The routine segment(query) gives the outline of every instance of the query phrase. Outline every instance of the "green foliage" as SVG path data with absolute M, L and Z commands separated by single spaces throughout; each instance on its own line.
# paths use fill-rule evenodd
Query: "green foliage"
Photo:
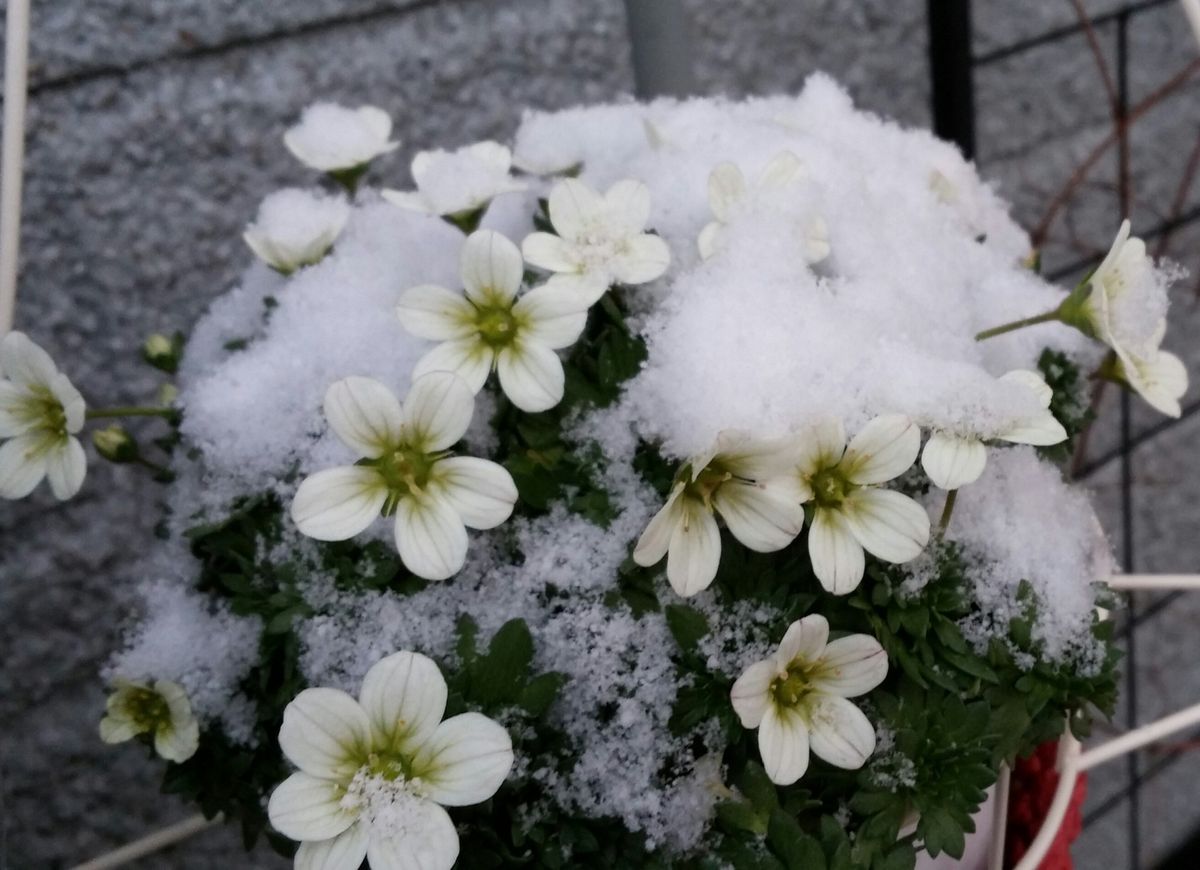
M 1064 353 L 1046 348 L 1039 358 L 1038 368 L 1053 392 L 1050 410 L 1068 432 L 1068 439 L 1060 444 L 1039 448 L 1040 453 L 1053 461 L 1064 462 L 1073 455 L 1077 438 L 1095 418 L 1087 383 L 1077 365 Z

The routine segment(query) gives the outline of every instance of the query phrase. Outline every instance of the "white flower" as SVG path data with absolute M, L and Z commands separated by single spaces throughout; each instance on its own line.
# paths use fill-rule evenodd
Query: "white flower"
M 400 207 L 450 219 L 457 223 L 471 220 L 498 195 L 525 190 L 527 185 L 511 177 L 512 157 L 509 148 L 492 141 L 483 141 L 452 151 L 439 150 L 418 152 L 413 160 L 411 170 L 417 189 L 414 193 L 386 189 L 381 193 L 385 199 Z
M 734 537 L 749 549 L 759 552 L 774 552 L 787 546 L 800 533 L 805 514 L 782 477 L 788 470 L 792 454 L 789 443 L 774 441 L 754 441 L 743 433 L 722 432 L 710 454 L 694 458 L 680 470 L 668 500 L 643 531 L 632 556 L 637 564 L 651 567 L 667 555 L 667 578 L 677 593 L 685 597 L 695 595 L 711 585 L 718 569 L 721 549 L 720 534 L 714 514 L 719 514 Z
M 0 442 L 0 498 L 17 499 L 28 495 L 44 478 L 48 478 L 53 494 L 60 500 L 69 499 L 80 490 L 86 473 L 86 456 L 77 435 L 83 426 L 86 408 L 84 399 L 45 351 L 22 333 L 13 331 L 0 340 Z
M 1038 373 L 1026 370 L 1015 370 L 1004 375 L 999 380 L 1032 392 L 1042 411 L 1014 421 L 1007 427 L 998 432 L 986 435 L 938 430 L 933 431 L 922 453 L 922 466 L 933 483 L 942 489 L 953 490 L 973 482 L 981 476 L 986 464 L 986 452 L 984 441 L 990 438 L 1016 443 L 1047 446 L 1059 443 L 1067 439 L 1067 432 L 1048 409 L 1054 393 Z
M 829 624 L 821 615 L 810 615 L 791 624 L 774 655 L 747 668 L 731 689 L 731 702 L 744 727 L 758 730 L 758 743 L 763 765 L 770 779 L 778 785 L 792 785 L 807 771 L 810 750 L 828 763 L 844 769 L 859 769 L 875 749 L 876 739 L 874 728 L 858 707 L 846 699 L 869 693 L 885 679 L 889 668 L 886 653 L 875 638 L 859 633 L 828 642 Z
M 900 415 L 884 415 L 869 422 L 847 446 L 843 426 L 839 420 L 825 420 L 812 427 L 799 443 L 796 483 L 799 501 L 814 503 L 808 543 L 814 573 L 827 591 L 838 596 L 852 591 L 860 584 L 865 568 L 864 548 L 883 561 L 902 563 L 917 557 L 928 541 L 931 526 L 925 508 L 901 493 L 876 487 L 905 473 L 916 460 L 920 447 L 920 430 L 909 418 Z
M 670 249 L 659 236 L 644 232 L 650 215 L 650 194 L 645 185 L 635 180 L 618 181 L 603 196 L 578 179 L 565 179 L 554 185 L 549 198 L 549 217 L 556 234 L 536 232 L 525 238 L 522 248 L 525 258 L 531 264 L 548 271 L 586 277 L 596 289 L 596 299 L 614 283 L 633 285 L 649 282 L 664 274 L 670 262 Z
M 1066 300 L 1059 310 L 1060 318 L 1065 322 L 1099 339 L 1113 350 L 1117 359 L 1115 373 L 1157 410 L 1171 416 L 1180 416 L 1179 400 L 1186 391 L 1188 381 L 1186 369 L 1176 355 L 1160 350 L 1166 330 L 1166 296 L 1141 238 L 1130 237 L 1131 223 L 1125 219 L 1105 259 L 1084 284 Z
M 1166 323 L 1162 321 L 1152 344 L 1153 350 L 1144 356 L 1127 352 L 1123 354 L 1118 352 L 1116 374 L 1153 407 L 1161 413 L 1178 418 L 1182 412 L 1180 400 L 1188 389 L 1188 373 L 1182 361 L 1174 354 L 1157 347 L 1165 331 Z
M 738 165 L 728 162 L 717 165 L 710 174 L 708 184 L 709 204 L 716 219 L 703 228 L 696 242 L 703 259 L 709 259 L 721 246 L 727 225 L 741 207 L 751 198 L 778 191 L 807 178 L 807 171 L 801 160 L 790 151 L 783 151 L 774 157 L 764 168 L 758 178 L 753 191 L 749 191 L 743 174 Z M 806 262 L 813 264 L 825 259 L 830 253 L 827 226 L 821 217 L 813 216 L 803 226 L 799 237 Z
M 511 476 L 502 466 L 487 460 L 452 455 L 448 449 L 465 435 L 474 410 L 473 394 L 464 382 L 449 372 L 435 372 L 415 379 L 403 406 L 386 386 L 371 378 L 351 377 L 332 384 L 325 395 L 324 413 L 336 436 L 363 458 L 358 464 L 319 471 L 301 482 L 290 511 L 301 533 L 322 541 L 344 541 L 362 532 L 381 514 L 395 517 L 395 539 L 402 561 L 415 575 L 432 580 L 444 579 L 456 573 L 464 564 L 467 548 L 466 527 L 489 530 L 509 518 L 518 493 Z
M 520 252 L 510 240 L 488 229 L 470 234 L 461 251 L 461 274 L 465 291 L 455 292 L 435 285 L 421 285 L 403 293 L 396 311 L 405 329 L 417 336 L 442 342 L 418 361 L 415 376 L 434 371 L 453 371 L 478 393 L 493 368 L 497 369 L 501 388 L 517 407 L 529 412 L 547 411 L 563 398 L 564 371 L 556 350 L 574 344 L 586 324 L 588 299 L 573 286 L 560 286 L 555 279 L 518 297 L 525 269 Z
M 305 266 L 317 263 L 325 256 L 341 233 L 350 216 L 350 206 L 343 198 L 316 194 L 295 188 L 277 191 L 265 198 L 260 205 L 255 221 L 246 228 L 242 238 L 257 256 L 278 272 L 289 274 Z
M 141 734 L 151 734 L 157 755 L 172 762 L 181 763 L 195 754 L 199 744 L 199 727 L 185 692 L 177 683 L 165 680 L 157 680 L 151 685 L 118 678 L 114 682 L 114 691 L 107 700 L 107 714 L 99 724 L 100 736 L 105 743 L 115 744 L 127 741 Z
M 436 664 L 423 655 L 400 651 L 376 663 L 365 676 L 357 701 L 339 689 L 313 688 L 304 690 L 286 707 L 278 739 L 282 752 L 299 769 L 275 789 L 267 805 L 271 823 L 279 832 L 301 843 L 294 860 L 297 870 L 357 870 L 365 857 L 373 870 L 450 870 L 460 853 L 455 825 L 443 807 L 469 806 L 490 799 L 506 779 L 514 759 L 510 737 L 498 723 L 478 713 L 465 713 L 443 720 L 449 689 Z
M 298 124 L 287 130 L 284 136 L 284 144 L 294 156 L 309 167 L 324 172 L 337 173 L 361 168 L 377 157 L 398 147 L 399 142 L 390 140 L 392 121 L 385 111 L 373 106 L 350 108 L 330 103 L 316 103 L 305 109 Z

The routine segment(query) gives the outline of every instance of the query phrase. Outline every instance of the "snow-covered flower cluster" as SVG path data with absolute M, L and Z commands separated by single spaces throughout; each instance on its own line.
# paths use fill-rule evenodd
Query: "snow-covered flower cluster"
M 816 76 L 796 99 L 664 101 L 528 114 L 511 147 L 491 141 L 415 155 L 410 192 L 379 157 L 398 146 L 381 110 L 315 105 L 285 137 L 289 150 L 346 192 L 284 191 L 267 198 L 246 239 L 263 260 L 197 324 L 178 370 L 179 435 L 164 546 L 147 561 L 146 619 L 111 666 L 110 679 L 183 686 L 208 753 L 173 772 L 180 791 L 298 841 L 297 867 L 450 867 L 461 852 L 487 866 L 516 866 L 537 850 L 562 863 L 671 866 L 706 853 L 716 865 L 744 867 L 793 843 L 881 866 L 910 866 L 914 848 L 954 851 L 984 792 L 980 770 L 1062 726 L 1067 711 L 1112 704 L 1113 656 L 1095 617 L 1096 587 L 1111 572 L 1109 550 L 1087 500 L 1054 467 L 1086 421 L 1078 400 L 1092 374 L 1122 380 L 1167 412 L 1176 409 L 1187 378 L 1162 346 L 1170 270 L 1152 263 L 1125 228 L 1108 259 L 1072 293 L 1030 271 L 1028 241 L 996 196 L 950 146 L 858 111 L 832 81 Z M 223 753 L 250 759 L 233 802 Z M 915 838 L 897 836 L 914 806 L 922 811 Z M 282 757 L 299 769 L 280 785 Z

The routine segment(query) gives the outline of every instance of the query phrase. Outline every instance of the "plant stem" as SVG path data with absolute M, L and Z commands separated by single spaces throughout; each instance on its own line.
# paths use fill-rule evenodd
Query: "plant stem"
M 944 535 L 950 521 L 956 501 L 958 489 L 948 491 L 942 514 L 939 521 L 939 536 Z
M 169 418 L 176 413 L 173 408 L 165 407 L 130 406 L 117 407 L 100 409 L 88 409 L 85 415 L 87 419 L 94 419 L 128 417 L 143 417 L 154 416 Z
M 1018 320 L 982 331 L 975 336 L 975 341 L 980 341 L 1033 325 L 1058 320 L 1060 316 L 1059 309 L 1054 310 L 1035 316 Z
M 167 467 L 154 462 L 143 457 L 139 456 L 136 461 L 139 464 L 160 476 L 173 476 L 173 473 Z

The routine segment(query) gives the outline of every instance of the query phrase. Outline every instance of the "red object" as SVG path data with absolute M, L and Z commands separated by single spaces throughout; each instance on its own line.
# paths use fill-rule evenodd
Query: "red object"
M 1018 759 L 1012 772 L 1006 838 L 1006 867 L 1012 867 L 1023 857 L 1042 826 L 1059 781 L 1056 765 L 1059 744 L 1055 741 L 1043 744 L 1027 759 Z M 1039 866 L 1039 870 L 1072 870 L 1070 847 L 1082 830 L 1081 808 L 1086 792 L 1086 774 L 1080 774 L 1064 819 L 1048 853 Z

